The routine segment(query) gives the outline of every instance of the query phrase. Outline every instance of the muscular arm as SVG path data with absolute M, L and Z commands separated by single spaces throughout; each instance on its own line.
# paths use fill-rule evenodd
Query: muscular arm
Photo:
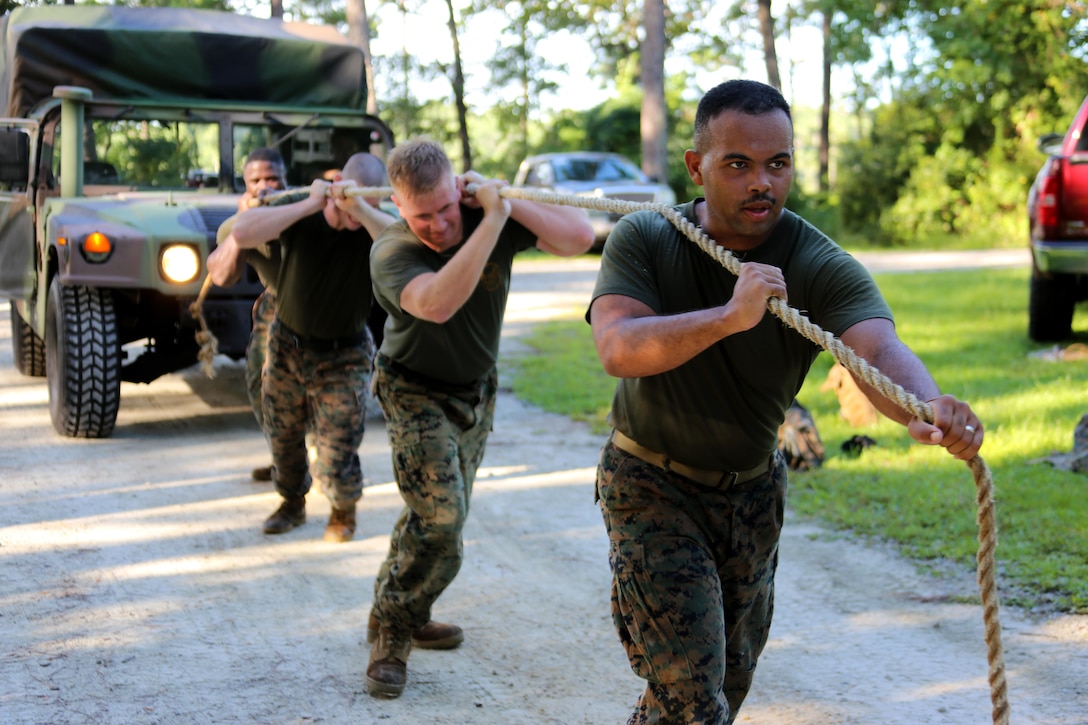
M 886 319 L 869 319 L 853 325 L 841 337 L 842 341 L 885 376 L 918 398 L 929 403 L 933 409 L 934 421 L 932 425 L 911 416 L 896 403 L 886 398 L 862 380 L 857 380 L 860 388 L 880 411 L 889 418 L 906 426 L 912 438 L 920 443 L 945 447 L 956 459 L 967 460 L 976 455 L 984 439 L 982 424 L 968 404 L 948 395 L 941 395 L 937 384 L 922 361 L 897 336 L 893 323 Z M 968 425 L 974 428 L 974 432 L 965 430 Z
M 326 193 L 329 183 L 319 180 L 312 185 L 310 195 L 301 201 L 289 204 L 254 208 L 239 216 L 232 231 L 236 244 L 243 249 L 251 249 L 278 238 L 280 234 L 294 223 L 323 209 L 327 202 Z
M 590 318 L 596 349 L 606 372 L 615 377 L 646 377 L 671 370 L 688 361 L 717 342 L 731 335 L 751 329 L 767 314 L 767 300 L 773 296 L 786 299 L 785 283 L 780 270 L 771 266 L 759 264 L 744 264 L 731 300 L 723 306 L 671 315 L 656 315 L 650 307 L 635 299 L 620 295 L 603 295 L 592 303 Z
M 509 201 L 511 208 L 510 217 L 524 226 L 537 236 L 537 247 L 543 251 L 559 256 L 574 256 L 585 253 L 594 242 L 594 234 L 584 210 L 567 206 L 544 204 L 515 199 Z
M 228 287 L 238 282 L 241 278 L 245 264 L 241 250 L 235 242 L 232 234 L 228 234 L 217 246 L 208 257 L 207 262 L 208 272 L 214 284 L 221 287 Z
M 493 250 L 510 213 L 509 202 L 499 197 L 496 184 L 488 184 L 480 187 L 476 194 L 484 209 L 484 216 L 479 225 L 446 265 L 437 272 L 424 273 L 411 280 L 401 292 L 400 305 L 407 312 L 415 317 L 440 324 L 445 323 L 465 304 L 476 288 L 483 270 Z

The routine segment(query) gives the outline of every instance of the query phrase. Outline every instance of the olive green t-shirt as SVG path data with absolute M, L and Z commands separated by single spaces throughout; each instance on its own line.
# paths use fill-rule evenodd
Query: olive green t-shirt
M 300 335 L 320 339 L 345 338 L 363 334 L 373 298 L 370 279 L 369 258 L 372 238 L 365 228 L 354 230 L 335 230 L 327 224 L 323 210 L 297 221 L 281 233 L 278 239 L 282 258 L 276 285 L 277 298 L 276 313 L 281 323 Z
M 275 243 L 268 243 L 256 248 L 241 250 L 242 260 L 254 268 L 262 285 L 274 295 L 276 291 L 275 287 L 281 259 L 279 245 Z M 234 214 L 223 222 L 217 230 L 217 245 L 222 243 L 231 232 L 239 214 Z
M 487 374 L 496 364 L 502 324 L 509 292 L 512 264 L 515 254 L 536 245 L 536 236 L 517 221 L 507 220 L 475 289 L 465 305 L 442 325 L 414 317 L 400 307 L 401 292 L 418 275 L 439 271 L 461 248 L 464 242 L 441 254 L 423 244 L 408 227 L 406 221 L 400 220 L 385 229 L 374 243 L 370 260 L 375 299 L 388 313 L 381 353 L 414 371 L 443 382 L 458 384 L 472 382 Z M 463 238 L 467 240 L 482 220 L 483 210 L 462 206 Z
M 768 312 L 755 328 L 724 339 L 673 370 L 648 377 L 619 379 L 613 401 L 610 421 L 619 430 L 645 446 L 691 466 L 713 470 L 747 470 L 764 462 L 777 446 L 777 429 L 821 349 Z M 732 295 L 736 277 L 682 234 L 663 216 L 650 210 L 627 215 L 617 224 L 605 246 L 593 300 L 612 293 L 638 299 L 661 316 L 725 305 Z M 892 319 L 891 311 L 865 268 L 817 229 L 787 210 L 769 238 L 757 248 L 744 253 L 742 261 L 769 264 L 784 270 L 789 305 L 837 337 L 857 322 L 874 318 Z M 695 224 L 694 201 L 674 207 Z

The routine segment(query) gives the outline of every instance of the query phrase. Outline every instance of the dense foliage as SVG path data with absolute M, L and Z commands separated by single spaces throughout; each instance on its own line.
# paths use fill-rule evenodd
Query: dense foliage
M 880 246 L 970 247 L 1023 245 L 1026 234 L 1024 197 L 1043 159 L 1035 140 L 1045 132 L 1063 131 L 1088 89 L 1088 66 L 1081 51 L 1087 30 L 1084 2 L 1054 3 L 1044 0 L 961 0 L 952 3 L 910 0 L 874 4 L 852 0 L 797 0 L 775 5 L 781 20 L 775 27 L 778 43 L 788 45 L 788 33 L 829 18 L 827 44 L 831 66 L 854 79 L 850 96 L 830 99 L 830 186 L 820 182 L 821 110 L 796 107 L 798 182 L 791 205 L 814 215 L 831 234 Z M 497 80 L 518 82 L 517 102 L 476 110 L 469 118 L 476 166 L 485 173 L 511 178 L 524 154 L 585 148 L 615 150 L 640 159 L 638 44 L 633 22 L 639 18 L 638 4 L 529 2 L 506 4 L 506 13 L 517 19 Z M 535 109 L 529 72 L 532 45 L 524 28 L 576 31 L 584 17 L 596 22 L 581 31 L 597 51 L 603 102 L 585 111 L 545 115 Z M 696 69 L 743 65 L 741 47 L 757 47 L 753 2 L 715 3 L 670 3 L 670 42 L 674 52 L 685 52 Z M 667 95 L 669 179 L 681 199 L 696 194 L 682 165 L 683 150 L 689 145 L 695 104 L 700 91 L 694 75 L 670 74 Z M 398 133 L 427 133 L 452 142 L 458 129 L 448 102 L 418 105 L 418 114 L 396 105 L 396 115 L 414 119 Z M 697 34 L 679 19 L 698 27 L 717 22 L 721 33 Z M 763 78 L 763 68 L 741 68 L 749 77 Z M 909 38 L 909 49 L 896 52 L 891 47 Z
M 666 73 L 668 180 L 682 200 L 696 193 L 682 165 L 683 150 L 688 146 L 702 72 L 720 78 L 742 75 L 763 80 L 781 64 L 777 57 L 753 63 L 752 51 L 791 53 L 793 35 L 803 28 L 821 29 L 825 64 L 850 88 L 819 109 L 795 106 L 798 182 L 791 204 L 813 214 L 831 234 L 882 246 L 967 247 L 1023 245 L 1026 232 L 1024 197 L 1044 157 L 1035 147 L 1039 135 L 1063 131 L 1088 90 L 1088 66 L 1083 49 L 1088 39 L 1088 3 L 1045 0 L 774 0 L 771 22 L 757 22 L 757 3 L 747 0 L 713 3 L 702 0 L 676 0 L 668 4 L 666 18 L 667 58 L 684 58 L 688 71 Z M 642 4 L 633 0 L 527 0 L 490 4 L 477 0 L 450 0 L 453 33 L 461 34 L 485 13 L 502 14 L 505 29 L 495 40 L 488 99 L 468 97 L 467 129 L 463 129 L 453 100 L 454 64 L 421 62 L 405 53 L 374 58 L 379 112 L 398 138 L 427 135 L 446 143 L 456 164 L 465 154 L 482 173 L 510 178 L 525 155 L 552 150 L 596 149 L 618 151 L 640 161 L 642 96 L 639 62 Z M 585 73 L 601 81 L 601 103 L 587 110 L 544 113 L 539 102 L 561 72 Z M 595 62 L 577 70 L 539 51 L 541 41 L 560 32 L 578 36 L 594 48 Z M 345 30 L 346 5 L 367 0 L 286 0 L 285 16 L 335 24 Z M 266 15 L 272 0 L 118 0 L 123 4 L 199 6 Z M 385 5 L 393 5 L 407 26 L 423 21 L 424 0 L 369 0 L 371 18 Z M 448 97 L 418 98 L 419 84 L 444 76 L 452 81 Z M 0 0 L 3 9 L 36 1 Z M 372 23 L 369 35 L 382 33 L 381 23 Z

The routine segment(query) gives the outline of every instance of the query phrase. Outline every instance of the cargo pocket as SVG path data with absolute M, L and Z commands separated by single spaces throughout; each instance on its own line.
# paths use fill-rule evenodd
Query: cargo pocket
M 431 484 L 430 475 L 432 468 L 427 461 L 426 449 L 420 437 L 417 427 L 413 426 L 406 431 L 396 427 L 390 428 L 390 433 L 393 462 L 396 473 L 399 490 L 407 506 L 416 514 L 425 519 L 432 519 L 435 514 L 434 488 Z
M 625 540 L 611 545 L 615 587 L 613 607 L 613 616 L 632 669 L 638 676 L 650 682 L 667 683 L 692 679 L 693 668 L 685 653 L 673 619 L 679 613 L 663 599 L 660 585 L 655 580 L 655 575 L 659 575 L 658 582 L 672 578 L 673 572 L 660 573 L 652 569 L 649 562 L 655 559 L 654 553 L 635 540 Z M 655 539 L 653 548 L 658 548 L 668 540 Z

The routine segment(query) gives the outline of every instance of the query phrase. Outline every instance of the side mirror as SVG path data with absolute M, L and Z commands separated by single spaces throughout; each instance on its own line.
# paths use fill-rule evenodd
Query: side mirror
M 1061 151 L 1061 147 L 1064 137 L 1062 134 L 1054 133 L 1049 133 L 1039 137 L 1037 144 L 1037 149 L 1042 152 L 1048 155 L 1059 155 Z
M 0 128 L 0 184 L 11 186 L 25 186 L 29 179 L 29 135 L 19 128 Z

